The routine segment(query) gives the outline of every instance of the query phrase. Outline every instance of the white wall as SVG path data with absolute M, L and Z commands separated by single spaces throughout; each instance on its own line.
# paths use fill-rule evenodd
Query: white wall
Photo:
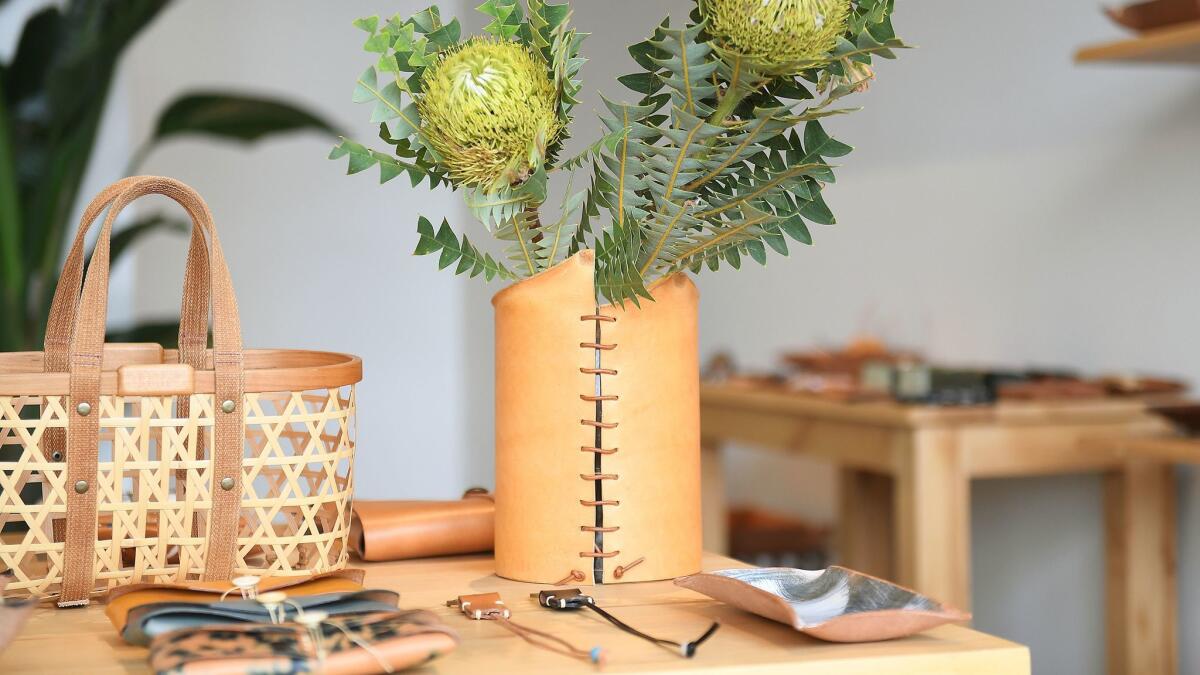
M 901 34 L 922 48 L 884 65 L 861 113 L 830 123 L 831 130 L 860 149 L 846 158 L 828 198 L 841 224 L 815 230 L 816 246 L 760 268 L 701 276 L 703 352 L 730 348 L 746 365 L 767 366 L 786 348 L 839 341 L 865 330 L 945 360 L 968 363 L 1061 364 L 1086 369 L 1174 373 L 1200 383 L 1190 288 L 1200 283 L 1195 266 L 1200 124 L 1200 72 L 1190 69 L 1073 66 L 1069 57 L 1075 45 L 1114 35 L 1091 0 L 984 2 L 901 2 L 896 22 Z M 248 345 L 336 348 L 364 356 L 368 375 L 360 390 L 359 494 L 370 497 L 449 497 L 472 483 L 491 484 L 491 295 L 497 287 L 453 279 L 428 259 L 410 259 L 416 212 L 467 222 L 453 196 L 343 175 L 344 165 L 324 160 L 330 141 L 307 135 L 246 150 L 182 141 L 150 157 L 146 170 L 176 176 L 198 187 L 213 205 L 239 288 Z M 158 107 L 179 90 L 233 84 L 305 101 L 363 139 L 372 137 L 365 110 L 348 102 L 352 80 L 368 62 L 351 19 L 367 14 L 409 13 L 427 3 L 410 0 L 331 2 L 189 0 L 170 10 L 128 55 L 123 88 L 131 140 L 145 134 Z M 1103 671 L 1102 551 L 1098 481 L 1083 476 L 979 482 L 973 485 L 973 542 L 976 625 L 1032 646 L 1036 672 L 1092 673 Z M 618 93 L 613 77 L 631 69 L 623 46 L 642 38 L 664 14 L 687 12 L 684 0 L 576 0 L 576 24 L 596 34 L 585 44 L 589 95 L 579 109 L 575 145 L 594 136 L 595 89 Z M 833 504 L 828 469 L 740 448 L 730 454 L 734 498 L 828 520 Z M 1200 628 L 1200 482 L 1183 474 L 1181 483 L 1181 672 L 1200 672 L 1200 647 L 1187 638 Z M 139 313 L 176 312 L 183 240 L 156 241 L 138 256 Z

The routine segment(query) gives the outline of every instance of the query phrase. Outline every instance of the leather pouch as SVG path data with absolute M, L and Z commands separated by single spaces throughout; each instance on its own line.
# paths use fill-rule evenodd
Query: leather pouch
M 471 489 L 459 501 L 374 501 L 354 500 L 350 540 L 352 548 L 359 557 L 367 561 L 384 561 L 492 551 L 494 539 L 495 504 L 490 494 L 481 489 Z
M 496 573 L 502 577 L 535 583 L 580 585 L 667 579 L 699 571 L 701 560 L 699 394 L 697 288 L 684 273 L 654 282 L 648 289 L 655 301 L 597 306 L 594 282 L 594 254 L 586 249 L 544 272 L 506 288 L 494 296 L 496 368 Z
M 186 602 L 160 602 L 137 606 L 130 610 L 121 637 L 130 644 L 145 646 L 157 635 L 179 629 L 238 623 L 272 623 L 272 616 L 264 605 L 254 600 L 239 599 L 205 604 Z M 328 593 L 287 598 L 287 602 L 278 608 L 276 619 L 293 620 L 299 612 L 319 611 L 329 616 L 338 616 L 396 610 L 400 594 L 385 590 L 367 590 L 356 592 Z
M 824 570 L 804 570 L 788 568 L 736 568 L 688 576 L 675 580 L 675 584 L 698 592 L 730 605 L 791 626 L 799 631 L 820 639 L 835 642 L 870 642 L 905 637 L 946 623 L 968 621 L 970 615 L 903 587 L 844 567 L 833 566 Z
M 459 639 L 432 611 L 416 610 L 384 612 L 326 619 L 310 627 L 296 623 L 270 624 L 253 624 L 178 630 L 155 637 L 150 647 L 149 658 L 151 669 L 160 675 L 226 675 L 268 673 L 279 675 L 319 672 L 328 675 L 353 675 L 399 671 L 424 664 L 434 658 L 453 652 Z
M 178 584 L 136 584 L 114 588 L 108 595 L 105 604 L 105 612 L 119 634 L 124 634 L 129 619 L 128 615 L 134 608 L 159 603 L 183 603 L 206 604 L 217 602 L 224 596 L 228 597 L 233 586 L 227 581 L 204 582 L 197 581 Z M 281 590 L 292 598 L 317 594 L 364 591 L 362 584 L 365 572 L 360 569 L 346 569 L 322 574 L 293 577 L 261 577 L 255 589 L 260 593 Z M 241 596 L 235 591 L 232 595 Z

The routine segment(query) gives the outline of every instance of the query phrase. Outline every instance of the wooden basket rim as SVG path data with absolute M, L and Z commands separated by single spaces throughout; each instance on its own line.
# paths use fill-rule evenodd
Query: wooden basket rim
M 286 391 L 300 391 L 339 387 L 358 383 L 362 378 L 362 362 L 359 357 L 343 353 L 294 349 L 245 349 L 244 391 L 258 393 Z M 44 373 L 43 352 L 0 352 L 0 396 L 53 396 L 70 394 L 70 377 L 68 373 Z M 169 364 L 178 363 L 178 352 L 150 343 L 110 343 L 105 345 L 100 394 L 117 395 L 117 369 L 124 365 Z M 215 389 L 214 370 L 208 369 L 195 371 L 195 394 L 212 394 Z M 208 359 L 211 369 L 211 349 Z

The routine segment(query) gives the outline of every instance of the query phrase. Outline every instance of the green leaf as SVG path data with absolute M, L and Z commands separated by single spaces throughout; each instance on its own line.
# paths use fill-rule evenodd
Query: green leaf
M 184 233 L 188 233 L 192 226 L 190 222 L 161 215 L 153 215 L 134 222 L 115 232 L 112 236 L 110 242 L 110 264 L 115 264 L 117 260 L 121 258 L 135 242 L 147 235 L 157 231 Z
M 418 243 L 412 255 L 425 255 L 438 250 L 441 244 L 437 239 L 431 222 L 423 216 L 420 216 L 418 222 Z
M 121 328 L 112 328 L 106 331 L 105 338 L 107 342 L 116 343 L 157 343 L 166 348 L 174 348 L 178 345 L 179 323 L 177 319 L 156 319 Z
M 377 31 L 379 20 L 379 16 L 371 16 L 354 20 L 353 26 L 373 35 Z
M 783 232 L 793 239 L 806 245 L 811 245 L 813 242 L 812 236 L 802 218 L 798 216 L 794 216 L 780 222 L 779 224 Z
M 840 157 L 849 154 L 853 148 L 830 137 L 824 130 L 821 124 L 815 120 L 807 122 L 804 131 L 804 145 L 809 157 L 815 158 L 820 157 Z
M 211 92 L 193 92 L 178 97 L 160 113 L 153 133 L 138 154 L 139 160 L 157 143 L 180 136 L 197 135 L 249 143 L 272 135 L 307 130 L 336 135 L 337 131 L 331 123 L 314 113 L 282 100 Z
M 473 277 L 483 274 L 486 280 L 490 281 L 495 278 L 511 280 L 517 278 L 510 270 L 487 254 L 481 252 L 470 243 L 465 235 L 457 239 L 445 218 L 436 234 L 430 221 L 423 216 L 418 219 L 418 243 L 413 255 L 426 255 L 439 252 L 439 269 L 445 269 L 456 260 L 460 263 L 454 270 L 455 274 L 469 273 Z

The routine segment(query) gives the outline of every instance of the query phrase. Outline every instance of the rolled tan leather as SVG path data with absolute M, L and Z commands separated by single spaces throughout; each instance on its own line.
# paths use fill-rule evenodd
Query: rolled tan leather
M 685 275 L 674 275 L 651 286 L 655 301 L 621 307 L 595 305 L 593 252 L 583 251 L 551 269 L 503 290 L 495 296 L 496 384 L 496 570 L 500 576 L 528 582 L 586 584 L 657 580 L 695 573 L 700 570 L 701 552 L 697 315 L 698 291 Z M 595 532 L 597 509 L 601 511 L 603 532 Z M 601 397 L 601 421 L 596 415 L 596 396 Z M 613 321 L 588 319 L 597 314 L 617 319 Z M 599 445 L 594 422 L 602 423 Z M 601 392 L 596 392 L 596 375 L 600 370 Z
M 350 539 L 352 548 L 359 557 L 367 561 L 382 561 L 483 552 L 493 549 L 495 504 L 490 494 L 470 491 L 459 501 L 354 501 Z

